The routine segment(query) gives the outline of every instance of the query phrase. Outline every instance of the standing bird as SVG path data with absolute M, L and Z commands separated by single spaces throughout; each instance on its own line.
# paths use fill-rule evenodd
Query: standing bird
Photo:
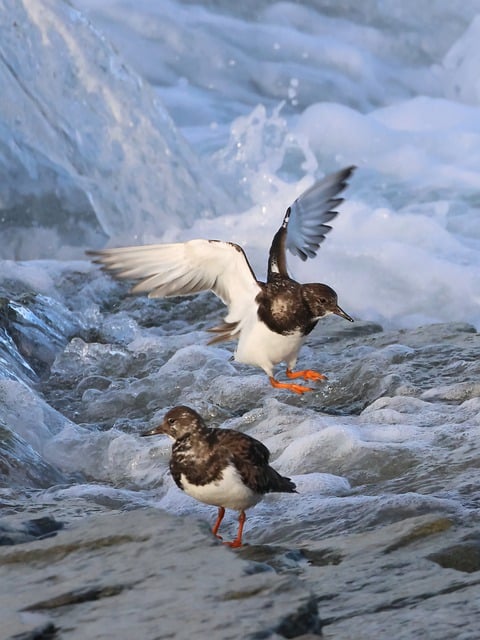
M 313 283 L 301 284 L 289 277 L 286 262 L 286 248 L 303 260 L 314 257 L 321 243 L 331 228 L 328 224 L 337 214 L 336 208 L 344 199 L 336 197 L 346 186 L 355 167 L 349 167 L 324 178 L 306 191 L 287 209 L 282 225 L 273 238 L 269 254 L 267 283 L 258 281 L 241 247 L 234 243 L 215 240 L 197 239 L 182 243 L 162 244 L 110 249 L 90 252 L 100 264 L 117 278 L 141 280 L 132 288 L 133 293 L 147 292 L 151 298 L 194 294 L 206 290 L 211 290 L 228 306 L 228 313 L 223 324 L 208 330 L 217 334 L 208 344 L 238 338 L 234 360 L 262 368 L 269 377 L 271 385 L 301 394 L 313 390 L 305 385 L 278 381 L 274 376 L 274 366 L 285 361 L 287 378 L 314 381 L 327 379 L 324 375 L 312 370 L 293 371 L 302 342 L 323 316 L 333 313 L 353 322 L 352 318 L 339 307 L 336 292 L 326 284 Z
M 208 428 L 197 411 L 185 406 L 177 406 L 167 412 L 162 423 L 158 426 L 141 435 L 145 437 L 164 433 L 174 439 L 169 467 L 174 480 L 178 487 L 194 498 L 201 502 L 218 507 L 218 516 L 212 531 L 215 536 L 222 539 L 218 533 L 226 508 L 240 511 L 238 531 L 235 539 L 227 544 L 232 548 L 241 547 L 243 529 L 246 518 L 245 510 L 257 504 L 266 493 L 277 492 L 296 493 L 295 484 L 288 478 L 282 476 L 268 465 L 270 451 L 259 441 L 243 433 L 230 429 Z

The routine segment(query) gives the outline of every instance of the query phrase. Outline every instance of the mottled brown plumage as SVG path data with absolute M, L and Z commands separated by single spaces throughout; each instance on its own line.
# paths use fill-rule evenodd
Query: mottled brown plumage
M 240 546 L 245 518 L 244 511 L 258 502 L 264 494 L 272 492 L 295 492 L 295 484 L 288 478 L 282 476 L 269 465 L 270 451 L 259 441 L 243 433 L 229 429 L 208 428 L 198 413 L 188 407 L 179 406 L 168 411 L 161 425 L 141 435 L 146 436 L 165 434 L 174 439 L 170 464 L 170 471 L 177 486 L 193 497 L 208 504 L 216 505 L 220 512 L 213 530 L 216 536 L 225 508 L 229 508 L 240 511 L 240 524 L 237 536 L 230 546 Z

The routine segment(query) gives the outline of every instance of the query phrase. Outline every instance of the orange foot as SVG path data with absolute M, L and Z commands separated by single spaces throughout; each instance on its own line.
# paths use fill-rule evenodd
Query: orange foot
M 287 368 L 286 373 L 287 377 L 291 379 L 302 378 L 306 380 L 317 381 L 329 379 L 325 375 L 312 370 L 303 370 L 294 372 Z
M 236 539 L 230 542 L 226 542 L 222 543 L 232 548 L 238 548 L 242 546 L 242 541 L 238 539 Z
M 313 390 L 312 388 L 297 384 L 291 383 L 280 382 L 271 376 L 269 379 L 271 385 L 276 388 L 286 389 L 301 395 L 305 393 Z

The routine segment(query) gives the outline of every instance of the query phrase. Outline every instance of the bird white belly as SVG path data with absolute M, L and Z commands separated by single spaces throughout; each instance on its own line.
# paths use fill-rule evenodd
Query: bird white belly
M 248 488 L 242 481 L 238 472 L 233 465 L 229 465 L 223 470 L 221 478 L 213 482 L 203 485 L 196 485 L 189 483 L 183 474 L 180 477 L 182 487 L 187 494 L 199 501 L 210 505 L 219 506 L 239 511 L 244 510 L 254 505 L 261 500 L 262 496 Z
M 262 322 L 255 318 L 255 321 L 250 323 L 250 325 L 242 328 L 235 356 L 236 361 L 260 367 L 270 376 L 273 376 L 273 367 L 277 364 L 284 361 L 292 368 L 295 364 L 298 353 L 302 343 L 303 337 L 300 332 L 290 335 L 281 335 L 272 331 Z

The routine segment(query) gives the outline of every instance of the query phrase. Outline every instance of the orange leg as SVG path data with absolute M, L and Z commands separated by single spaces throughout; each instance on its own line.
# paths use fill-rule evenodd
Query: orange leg
M 238 521 L 239 525 L 236 538 L 231 542 L 225 543 L 232 548 L 237 548 L 242 546 L 242 539 L 243 529 L 246 519 L 246 515 L 243 509 L 240 513 Z
M 303 370 L 294 372 L 287 367 L 286 372 L 287 377 L 291 379 L 302 378 L 306 380 L 316 381 L 323 380 L 327 380 L 327 377 L 325 375 L 312 370 Z
M 306 392 L 313 391 L 312 388 L 297 384 L 292 383 L 280 382 L 270 375 L 269 380 L 271 385 L 276 388 L 286 389 L 298 394 L 303 394 Z
M 212 532 L 215 536 L 221 540 L 222 536 L 218 535 L 218 531 L 221 523 L 225 514 L 225 510 L 223 507 L 219 507 L 218 510 L 217 520 L 216 520 L 215 524 L 212 529 Z

